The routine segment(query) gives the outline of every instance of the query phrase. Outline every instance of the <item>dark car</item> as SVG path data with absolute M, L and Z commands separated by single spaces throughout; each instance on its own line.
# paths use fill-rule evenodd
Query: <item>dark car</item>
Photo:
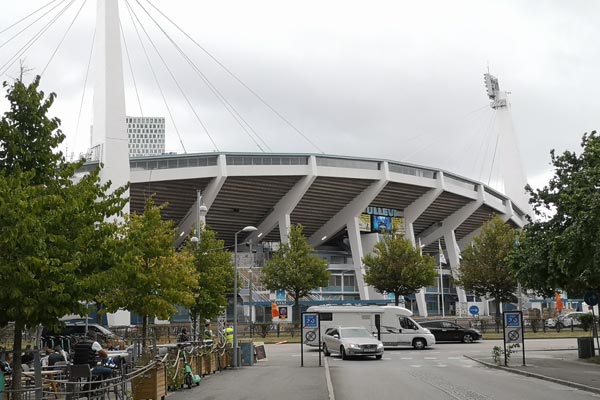
M 419 322 L 420 325 L 430 330 L 433 335 L 435 336 L 436 342 L 453 341 L 460 341 L 465 343 L 469 343 L 481 339 L 481 333 L 475 329 L 465 328 L 455 323 L 443 320 L 436 321 L 423 321 Z
M 82 337 L 85 335 L 86 325 L 84 321 L 66 321 L 63 326 L 55 330 L 47 329 L 45 328 L 42 335 L 47 337 L 56 336 L 61 336 Z M 102 342 L 106 342 L 119 339 L 119 337 L 106 328 L 95 323 L 87 323 L 87 330 L 95 332 L 99 341 Z

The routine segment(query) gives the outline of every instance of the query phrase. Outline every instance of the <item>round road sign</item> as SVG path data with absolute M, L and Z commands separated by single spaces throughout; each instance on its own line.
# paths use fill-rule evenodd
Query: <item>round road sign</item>
M 508 339 L 513 342 L 518 341 L 520 336 L 518 331 L 516 330 L 512 330 L 508 332 Z
M 313 331 L 309 331 L 305 333 L 305 338 L 307 342 L 311 342 L 315 340 L 316 338 L 316 333 Z
M 588 305 L 593 306 L 597 305 L 599 302 L 599 298 L 598 294 L 594 291 L 587 291 L 584 296 L 584 300 Z
M 473 305 L 469 307 L 469 312 L 473 315 L 478 315 L 479 311 L 479 307 L 475 305 Z

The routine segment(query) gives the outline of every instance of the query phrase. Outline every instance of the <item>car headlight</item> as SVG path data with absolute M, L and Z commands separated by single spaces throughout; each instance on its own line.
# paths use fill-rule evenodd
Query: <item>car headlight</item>
M 384 345 L 380 343 L 380 344 L 377 345 L 378 350 L 379 349 L 383 349 L 384 347 Z
M 429 333 L 427 334 L 431 333 L 429 329 L 427 328 L 423 328 L 425 333 Z
M 349 348 L 355 349 L 359 349 L 360 347 L 359 345 L 352 343 L 350 345 L 349 343 Z

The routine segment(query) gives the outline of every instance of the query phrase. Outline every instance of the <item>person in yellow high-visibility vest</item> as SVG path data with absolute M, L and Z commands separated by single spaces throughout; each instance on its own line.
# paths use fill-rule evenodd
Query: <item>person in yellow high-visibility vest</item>
M 233 327 L 230 325 L 228 325 L 225 329 L 224 331 L 226 340 L 228 344 L 233 345 L 233 341 L 234 331 Z

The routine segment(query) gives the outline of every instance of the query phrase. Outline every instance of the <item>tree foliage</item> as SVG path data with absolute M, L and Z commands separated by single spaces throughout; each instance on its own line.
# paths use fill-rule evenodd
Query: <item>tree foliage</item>
M 208 226 L 202 233 L 197 247 L 193 250 L 195 255 L 195 267 L 198 274 L 198 285 L 194 290 L 194 303 L 190 309 L 192 315 L 196 317 L 200 317 L 204 319 L 212 319 L 218 316 L 221 312 L 223 308 L 227 306 L 227 300 L 226 293 L 231 293 L 233 290 L 233 285 L 234 269 L 232 261 L 231 253 L 224 249 L 224 241 L 216 239 L 216 234 Z
M 582 151 L 579 155 L 574 152 L 566 151 L 559 155 L 551 150 L 551 163 L 554 168 L 554 175 L 543 189 L 534 190 L 530 187 L 527 188 L 531 195 L 531 202 L 539 219 L 526 227 L 523 241 L 516 257 L 515 267 L 520 277 L 533 277 L 543 272 L 542 287 L 549 290 L 559 287 L 571 293 L 583 289 L 600 289 L 600 136 L 595 131 L 584 135 L 581 143 Z M 527 279 L 527 286 L 536 289 L 536 283 Z M 541 268 L 540 273 L 535 268 Z
M 197 285 L 197 275 L 193 263 L 193 254 L 186 251 L 178 252 L 172 247 L 177 233 L 172 221 L 164 221 L 161 217 L 161 211 L 164 206 L 156 206 L 151 197 L 146 203 L 143 214 L 131 214 L 127 216 L 120 233 L 121 241 L 121 263 L 110 271 L 111 287 L 101 298 L 102 303 L 106 305 L 108 311 L 115 311 L 119 309 L 127 309 L 144 317 L 143 334 L 146 338 L 147 321 L 151 318 L 170 319 L 177 310 L 176 304 L 191 306 L 193 302 L 193 291 Z
M 509 255 L 515 244 L 517 231 L 504 223 L 500 217 L 494 215 L 492 219 L 483 224 L 481 234 L 473 239 L 472 245 L 461 253 L 462 259 L 459 269 L 459 280 L 458 284 L 468 291 L 472 291 L 475 295 L 495 298 L 496 303 L 496 315 L 500 316 L 500 302 L 514 301 L 517 284 L 516 277 L 511 267 L 511 261 Z
M 435 264 L 435 259 L 428 255 L 422 255 L 420 249 L 415 248 L 411 241 L 399 236 L 388 235 L 375 245 L 373 253 L 363 257 L 363 263 L 368 267 L 365 277 L 365 282 L 372 286 L 380 293 L 393 293 L 395 298 L 395 305 L 399 305 L 399 297 L 417 292 L 420 288 L 432 285 L 436 277 Z
M 0 288 L 0 325 L 15 322 L 14 357 L 16 365 L 20 364 L 23 328 L 41 324 L 52 326 L 65 314 L 82 313 L 81 301 L 88 293 L 95 269 L 85 262 L 90 241 L 100 241 L 102 232 L 96 232 L 96 227 L 106 216 L 117 214 L 126 202 L 119 197 L 127 188 L 119 188 L 110 195 L 104 194 L 110 184 L 100 185 L 97 170 L 74 182 L 73 177 L 82 162 L 68 163 L 56 147 L 66 138 L 59 128 L 60 120 L 47 116 L 55 98 L 54 94 L 46 95 L 39 90 L 40 78 L 36 77 L 29 86 L 19 80 L 11 84 L 4 83 L 10 108 L 0 119 Z M 20 385 L 20 378 L 18 374 L 13 381 L 16 388 Z M 21 374 L 17 368 L 14 373 Z
M 269 290 L 285 289 L 294 299 L 295 309 L 295 321 L 299 321 L 299 300 L 312 292 L 315 288 L 327 286 L 330 274 L 327 261 L 314 254 L 314 250 L 308 243 L 303 234 L 303 229 L 301 225 L 292 225 L 290 230 L 288 243 L 282 243 L 272 258 L 263 269 L 262 281 Z

